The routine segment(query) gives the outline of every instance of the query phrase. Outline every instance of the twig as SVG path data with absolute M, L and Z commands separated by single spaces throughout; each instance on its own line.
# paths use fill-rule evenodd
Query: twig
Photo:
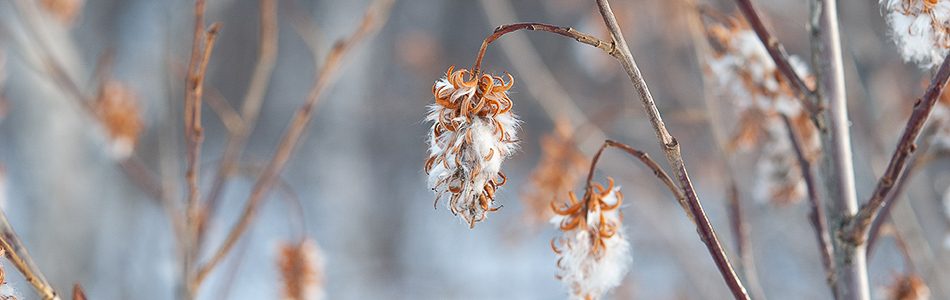
M 840 34 L 838 21 L 836 0 L 811 0 L 810 5 L 811 12 L 809 21 L 810 37 L 812 44 L 812 59 L 816 72 L 818 97 L 823 100 L 826 110 L 818 117 L 827 128 L 819 128 L 822 137 L 823 167 L 826 189 L 831 200 L 830 210 L 827 219 L 834 230 L 846 223 L 858 210 L 856 195 L 850 131 L 849 126 Z M 834 258 L 837 274 L 834 294 L 841 300 L 867 300 L 870 296 L 866 257 L 863 245 L 845 242 L 838 238 L 834 238 Z
M 749 22 L 754 31 L 765 46 L 769 54 L 775 63 L 778 71 L 787 79 L 796 95 L 802 102 L 804 108 L 813 119 L 821 113 L 822 105 L 816 96 L 815 92 L 808 88 L 804 81 L 794 70 L 789 61 L 789 57 L 785 50 L 784 46 L 773 36 L 765 26 L 750 0 L 735 0 L 740 10 Z
M 241 124 L 230 136 L 222 158 L 213 181 L 206 202 L 205 217 L 214 212 L 227 179 L 232 175 L 249 137 L 256 125 L 265 93 L 269 84 L 275 64 L 278 47 L 278 34 L 276 0 L 260 0 L 260 34 L 258 59 L 242 103 Z M 199 230 L 199 235 L 204 232 L 203 226 Z
M 294 149 L 301 140 L 301 136 L 313 113 L 317 107 L 318 101 L 325 90 L 330 84 L 343 58 L 356 43 L 365 37 L 373 35 L 381 24 L 385 23 L 393 0 L 382 0 L 374 3 L 364 18 L 360 27 L 347 39 L 337 42 L 327 57 L 325 66 L 320 72 L 305 102 L 289 125 L 276 152 L 265 168 L 261 176 L 255 184 L 241 218 L 231 231 L 223 245 L 215 251 L 210 261 L 200 267 L 191 283 L 195 287 L 199 286 L 202 281 L 227 254 L 245 232 L 252 221 L 260 203 L 272 186 L 276 177 L 290 157 Z
M 20 240 L 7 219 L 4 212 L 0 209 L 0 247 L 5 250 L 6 256 L 20 272 L 24 276 L 25 280 L 33 286 L 43 300 L 58 300 L 60 299 L 32 259 L 27 250 Z
M 614 42 L 614 48 L 619 49 L 620 56 L 618 58 L 634 84 L 656 135 L 679 186 L 686 198 L 691 213 L 696 219 L 698 232 L 733 295 L 737 299 L 750 299 L 745 289 L 725 254 L 712 226 L 706 216 L 690 181 L 680 153 L 679 145 L 675 138 L 668 132 L 645 82 L 623 37 L 619 26 L 606 0 L 597 0 L 598 7 Z
M 893 201 L 894 197 L 886 198 L 902 172 L 910 156 L 917 148 L 915 144 L 925 122 L 944 89 L 950 79 L 950 59 L 945 59 L 941 65 L 922 98 L 917 100 L 914 105 L 914 109 L 910 117 L 895 151 L 894 152 L 886 170 L 879 180 L 873 193 L 868 201 L 855 216 L 842 230 L 842 237 L 847 241 L 854 244 L 861 244 L 868 238 L 870 224 L 879 216 L 881 211 L 888 202 Z
M 202 222 L 199 204 L 200 193 L 198 183 L 199 164 L 201 147 L 203 139 L 203 130 L 201 126 L 201 115 L 203 88 L 203 83 L 211 51 L 221 23 L 213 24 L 209 30 L 205 29 L 204 20 L 205 0 L 197 0 L 195 6 L 195 28 L 191 56 L 185 80 L 186 86 L 184 106 L 184 112 L 186 148 L 186 163 L 187 167 L 185 177 L 188 187 L 185 213 L 186 230 L 184 244 L 183 262 L 182 291 L 187 299 L 193 299 L 197 292 L 197 285 L 191 285 L 191 273 L 189 272 L 196 260 L 199 252 L 198 245 L 198 234 L 197 230 Z
M 808 216 L 813 228 L 815 231 L 821 257 L 821 262 L 824 268 L 826 277 L 826 281 L 833 293 L 838 292 L 834 288 L 836 281 L 836 270 L 835 265 L 832 259 L 834 252 L 832 242 L 822 204 L 818 195 L 817 184 L 814 179 L 811 168 L 811 162 L 805 156 L 801 146 L 800 139 L 788 117 L 783 114 L 781 116 L 788 132 L 788 137 L 795 152 L 802 176 L 807 188 L 807 193 L 811 211 Z M 840 298 L 835 293 L 835 299 Z

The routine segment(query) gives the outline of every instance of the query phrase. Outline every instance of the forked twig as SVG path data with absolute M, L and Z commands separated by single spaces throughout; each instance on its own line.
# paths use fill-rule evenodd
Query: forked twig
M 879 180 L 871 197 L 861 208 L 851 221 L 844 225 L 841 234 L 843 239 L 854 244 L 863 244 L 868 237 L 870 226 L 878 216 L 885 205 L 897 197 L 886 197 L 902 172 L 910 156 L 917 148 L 915 144 L 925 122 L 950 79 L 950 59 L 945 58 L 922 98 L 917 100 L 914 105 L 914 109 L 910 117 L 899 142 L 894 152 L 886 170 Z
M 4 212 L 0 209 L 0 246 L 5 252 L 6 256 L 20 272 L 28 283 L 36 290 L 43 300 L 59 300 L 59 297 L 34 262 L 25 247 L 20 240 L 7 219 Z
M 361 25 L 352 35 L 345 39 L 337 42 L 327 57 L 325 66 L 318 75 L 314 84 L 303 105 L 297 112 L 284 134 L 281 142 L 275 153 L 256 182 L 240 219 L 230 232 L 223 245 L 215 251 L 211 259 L 206 263 L 198 268 L 193 279 L 190 284 L 197 287 L 213 269 L 227 254 L 240 238 L 254 219 L 257 209 L 264 197 L 268 193 L 279 173 L 290 157 L 294 149 L 301 140 L 302 134 L 318 105 L 323 93 L 333 80 L 334 76 L 344 57 L 356 43 L 367 37 L 372 36 L 386 20 L 393 1 L 389 0 L 382 0 L 374 3 L 365 16 Z

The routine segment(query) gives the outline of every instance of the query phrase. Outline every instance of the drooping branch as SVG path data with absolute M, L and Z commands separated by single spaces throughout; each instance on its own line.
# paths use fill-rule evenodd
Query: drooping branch
M 484 40 L 477 56 L 475 65 L 472 71 L 473 76 L 477 76 L 480 69 L 481 63 L 488 45 L 505 34 L 519 30 L 532 30 L 545 31 L 562 35 L 576 40 L 579 42 L 590 45 L 603 50 L 616 57 L 618 53 L 614 44 L 588 34 L 582 33 L 571 28 L 539 23 L 517 23 L 498 26 L 490 36 Z

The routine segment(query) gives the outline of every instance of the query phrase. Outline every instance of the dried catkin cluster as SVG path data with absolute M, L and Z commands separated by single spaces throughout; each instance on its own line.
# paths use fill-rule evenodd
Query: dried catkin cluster
M 762 152 L 757 168 L 759 181 L 756 185 L 755 198 L 762 200 L 770 199 L 777 204 L 795 203 L 805 196 L 805 187 L 786 125 L 782 119 L 782 115 L 787 116 L 800 139 L 803 152 L 808 160 L 815 161 L 820 153 L 820 139 L 817 131 L 784 77 L 780 74 L 765 47 L 753 31 L 737 21 L 730 25 L 710 24 L 707 34 L 713 50 L 708 57 L 706 71 L 715 79 L 722 98 L 730 102 L 738 118 L 737 130 L 729 144 L 729 152 L 753 150 L 758 147 Z M 801 75 L 808 74 L 807 66 L 793 55 L 790 60 L 796 72 Z M 808 85 L 814 85 L 812 75 L 804 76 Z
M 893 37 L 905 61 L 914 61 L 922 68 L 930 68 L 941 63 L 950 49 L 950 1 L 946 0 L 880 0 L 885 8 L 886 19 L 891 29 Z
M 137 96 L 133 89 L 115 80 L 109 80 L 102 84 L 93 106 L 94 113 L 103 125 L 108 133 L 112 143 L 113 153 L 118 159 L 124 159 L 131 154 L 144 127 L 139 112 Z
M 595 183 L 586 188 L 584 198 L 578 202 L 573 192 L 570 193 L 571 203 L 559 208 L 551 204 L 556 215 L 552 220 L 564 233 L 563 237 L 552 240 L 552 247 L 558 256 L 557 265 L 562 271 L 562 275 L 557 277 L 569 288 L 570 299 L 599 299 L 603 293 L 619 285 L 627 271 L 632 260 L 629 251 L 629 243 L 623 236 L 622 215 L 619 208 L 623 198 L 619 187 L 615 188 L 613 180 L 608 177 L 610 183 L 606 190 L 602 185 Z
M 501 77 L 495 77 L 485 74 L 474 74 L 464 69 L 453 72 L 454 66 L 448 70 L 446 77 L 436 82 L 432 89 L 437 103 L 430 105 L 427 120 L 433 122 L 429 137 L 429 157 L 425 163 L 428 185 L 436 194 L 436 205 L 443 194 L 451 194 L 447 206 L 454 214 L 458 215 L 471 227 L 486 217 L 487 212 L 497 210 L 494 204 L 494 194 L 497 188 L 505 183 L 506 178 L 500 171 L 502 160 L 516 149 L 516 133 L 518 121 L 511 111 L 512 103 L 505 92 L 513 85 L 513 79 L 510 75 L 507 85 Z
M 548 206 L 553 202 L 559 205 L 567 202 L 567 193 L 578 184 L 585 174 L 589 163 L 585 155 L 575 146 L 573 137 L 574 133 L 571 125 L 564 119 L 555 121 L 555 128 L 552 133 L 542 136 L 540 140 L 542 156 L 539 162 L 531 174 L 530 182 L 520 191 L 520 197 L 525 208 L 523 220 L 528 224 L 536 224 L 540 226 L 545 224 L 555 215 Z

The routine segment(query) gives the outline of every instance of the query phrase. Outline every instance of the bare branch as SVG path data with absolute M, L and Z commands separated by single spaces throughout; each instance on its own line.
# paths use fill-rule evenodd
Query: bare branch
M 344 40 L 337 42 L 327 57 L 325 66 L 318 75 L 314 84 L 303 105 L 296 113 L 284 135 L 279 146 L 254 186 L 239 222 L 234 226 L 223 245 L 215 251 L 210 261 L 199 267 L 191 284 L 196 287 L 200 285 L 203 280 L 213 269 L 229 252 L 247 229 L 253 220 L 257 210 L 264 197 L 270 190 L 283 167 L 291 156 L 294 149 L 302 139 L 302 134 L 318 105 L 322 95 L 333 80 L 343 58 L 357 42 L 374 34 L 382 23 L 386 22 L 393 0 L 382 0 L 374 3 L 365 16 L 361 25 L 353 34 Z

